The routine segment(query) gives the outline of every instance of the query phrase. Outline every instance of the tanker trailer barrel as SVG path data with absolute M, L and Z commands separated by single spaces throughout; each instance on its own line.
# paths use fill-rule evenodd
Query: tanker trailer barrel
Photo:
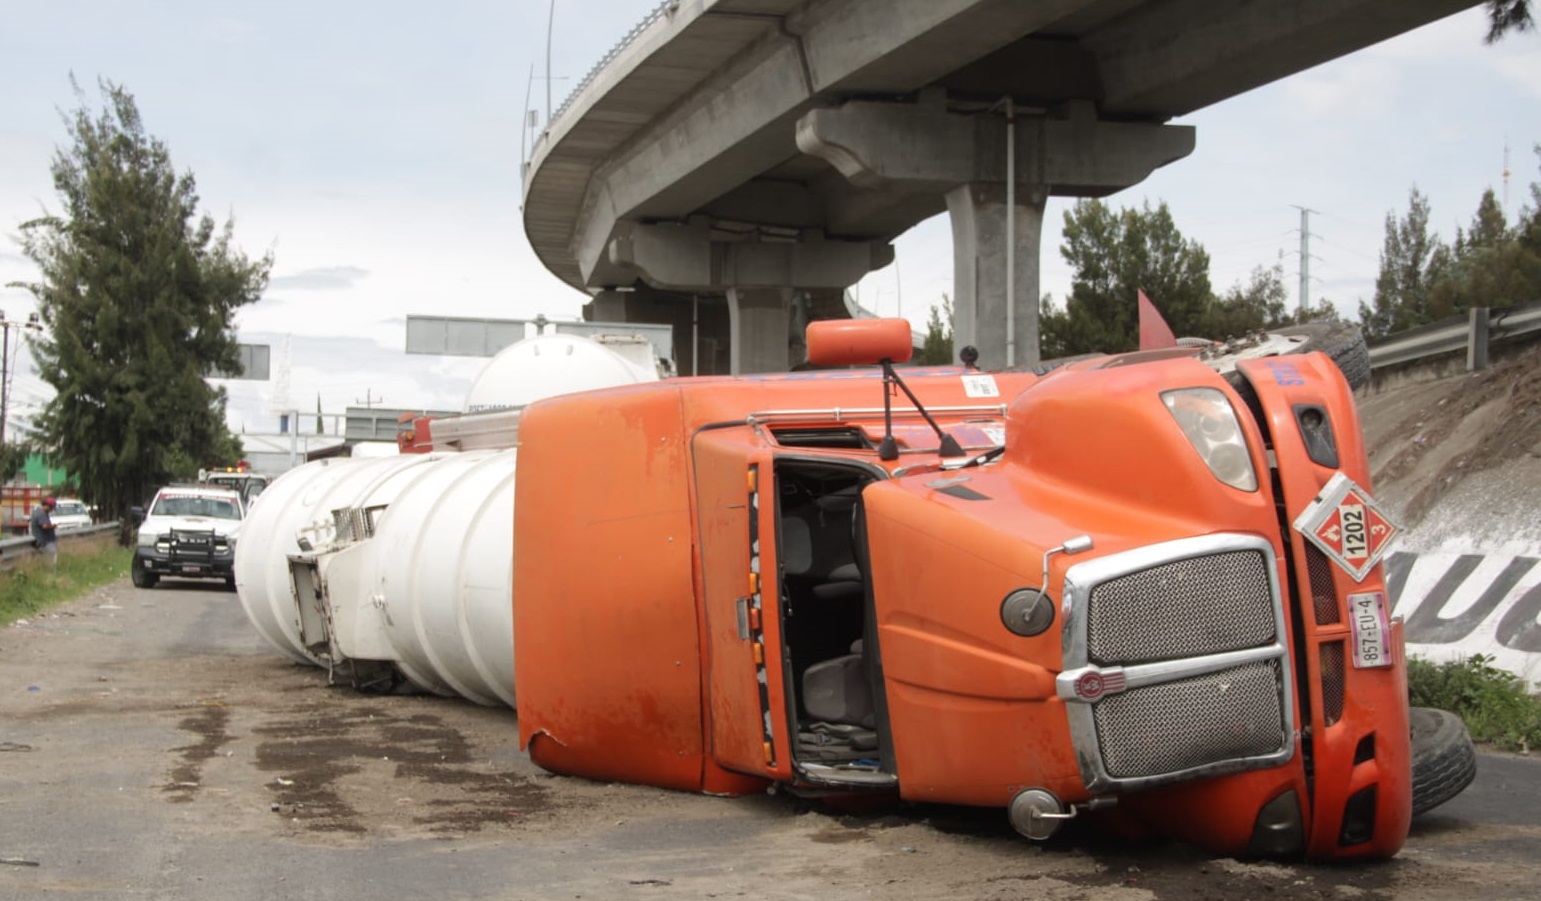
M 483 705 L 514 704 L 511 594 L 514 449 L 314 462 L 287 473 L 265 492 L 244 526 L 236 563 L 238 590 L 249 620 L 270 645 L 295 661 L 334 668 L 343 663 L 388 663 L 419 688 L 439 694 L 458 694 Z

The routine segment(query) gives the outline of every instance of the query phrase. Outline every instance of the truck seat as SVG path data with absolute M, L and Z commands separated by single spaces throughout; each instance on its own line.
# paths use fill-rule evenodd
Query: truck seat
M 851 646 L 852 653 L 813 664 L 804 673 L 802 679 L 802 701 L 810 719 L 799 738 L 801 749 L 827 759 L 869 756 L 877 747 L 874 706 L 866 671 L 861 639 Z

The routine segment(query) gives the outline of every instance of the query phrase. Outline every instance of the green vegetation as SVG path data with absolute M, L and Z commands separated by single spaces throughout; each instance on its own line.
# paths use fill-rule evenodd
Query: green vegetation
M 1042 357 L 1049 358 L 1089 352 L 1120 352 L 1138 346 L 1137 290 L 1145 290 L 1178 336 L 1220 338 L 1306 321 L 1337 318 L 1333 302 L 1325 298 L 1299 315 L 1288 310 L 1282 265 L 1255 268 L 1248 279 L 1223 292 L 1214 291 L 1209 280 L 1210 257 L 1202 245 L 1183 236 L 1166 202 L 1134 208 L 1115 208 L 1097 199 L 1081 199 L 1065 212 L 1061 255 L 1073 271 L 1071 290 L 1062 305 L 1046 294 L 1041 303 Z M 1473 307 L 1501 308 L 1541 297 L 1541 181 L 1530 184 L 1529 200 L 1510 223 L 1491 188 L 1480 197 L 1471 222 L 1447 242 L 1433 230 L 1429 201 L 1414 186 L 1404 215 L 1388 212 L 1374 298 L 1358 304 L 1359 324 L 1369 341 L 1463 314 Z M 1541 163 L 1540 144 L 1534 150 Z
M 1414 187 L 1410 192 L 1406 215 L 1387 214 L 1375 296 L 1370 304 L 1360 302 L 1359 313 L 1362 328 L 1370 340 L 1465 313 L 1473 307 L 1497 308 L 1533 301 L 1541 292 L 1541 182 L 1531 183 L 1529 202 L 1518 211 L 1515 223 L 1511 226 L 1491 188 L 1483 193 L 1468 228 L 1457 228 L 1453 241 L 1448 244 L 1430 228 L 1431 212 L 1428 200 Z M 1541 163 L 1541 144 L 1534 149 Z
M 1440 664 L 1417 658 L 1408 659 L 1409 700 L 1413 706 L 1432 707 L 1451 711 L 1461 716 L 1475 741 L 1493 744 L 1501 749 L 1526 753 L 1541 745 L 1541 699 L 1527 692 L 1523 680 L 1511 672 L 1492 665 L 1492 658 L 1480 655 Z
M 108 540 L 98 539 L 61 542 L 58 560 L 58 572 L 51 572 L 42 557 L 31 556 L 20 558 L 11 569 L 0 573 L 0 626 L 81 596 L 91 589 L 127 577 L 133 550 L 119 547 L 112 543 L 109 536 Z
M 1530 10 L 1531 0 L 1485 0 L 1488 9 L 1490 29 L 1486 39 L 1486 43 L 1494 43 L 1510 32 L 1521 33 L 1530 30 L 1534 27 L 1534 20 Z
M 1213 290 L 1209 277 L 1210 257 L 1202 245 L 1183 236 L 1166 203 L 1118 210 L 1097 199 L 1082 199 L 1065 212 L 1061 255 L 1073 270 L 1071 291 L 1062 308 L 1046 294 L 1040 305 L 1041 357 L 1050 358 L 1093 352 L 1115 352 L 1136 349 L 1139 339 L 1136 293 L 1143 289 L 1178 336 L 1223 338 L 1295 323 L 1298 319 L 1288 308 L 1282 265 L 1255 268 L 1248 279 L 1219 294 Z M 1302 316 L 1301 321 L 1336 318 L 1334 304 L 1324 299 Z
M 51 170 L 61 209 L 20 224 L 21 249 L 41 272 L 37 282 L 18 284 L 35 295 L 45 332 L 29 341 L 39 376 L 57 392 L 37 419 L 41 442 L 77 480 L 85 498 L 99 507 L 102 518 L 126 521 L 129 507 L 144 502 L 162 483 L 194 476 L 201 466 L 236 462 L 240 446 L 225 423 L 225 393 L 205 380 L 210 371 L 234 371 L 239 358 L 232 319 L 238 309 L 259 299 L 267 283 L 273 257 L 250 260 L 235 245 L 231 220 L 220 226 L 198 209 L 200 200 L 192 174 L 175 170 L 166 144 L 146 133 L 133 97 L 121 86 L 102 83 L 103 110 L 90 109 L 77 85 L 81 107 L 64 117 L 71 144 L 56 151 Z
M 944 292 L 940 309 L 934 304 L 930 309 L 926 338 L 920 355 L 915 361 L 917 365 L 948 365 L 954 362 L 952 318 L 952 305 L 949 297 Z

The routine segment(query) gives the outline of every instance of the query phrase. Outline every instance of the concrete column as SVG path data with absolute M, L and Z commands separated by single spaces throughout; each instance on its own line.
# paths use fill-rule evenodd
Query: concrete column
M 946 198 L 952 227 L 954 262 L 954 358 L 966 344 L 979 350 L 979 367 L 989 369 L 1036 364 L 1039 360 L 1038 300 L 1040 292 L 1039 252 L 1045 202 L 1043 190 L 1018 191 L 1014 227 L 1014 247 L 1008 247 L 1006 222 L 1007 208 L 1004 185 L 993 183 L 971 183 L 947 191 Z M 1007 302 L 1007 254 L 1015 252 L 1011 306 Z M 1008 349 L 1008 335 L 1014 344 Z
M 590 302 L 586 304 L 583 312 L 584 320 L 602 322 L 627 322 L 628 298 L 626 294 L 613 290 L 603 290 L 596 293 Z
M 789 347 L 789 331 L 792 313 L 793 290 L 789 288 L 734 288 L 727 289 L 730 323 L 731 371 L 734 375 L 789 371 L 792 362 Z
M 1139 182 L 1155 169 L 1192 152 L 1195 132 L 1188 126 L 1101 121 L 1092 102 L 1067 102 L 1050 115 L 1016 116 L 1014 131 L 1009 134 L 1004 114 L 961 114 L 948 111 L 945 92 L 923 90 L 917 102 L 851 101 L 839 107 L 814 109 L 798 120 L 796 139 L 801 152 L 825 160 L 861 192 L 901 199 L 907 196 L 944 196 L 953 224 L 955 265 L 954 348 L 972 344 L 980 351 L 980 365 L 986 369 L 1007 366 L 1008 334 L 1012 342 L 1012 365 L 1029 365 L 1038 361 L 1039 255 L 1044 202 L 1048 196 L 1101 197 Z M 1008 260 L 1006 185 L 1014 181 L 1012 300 L 1006 301 Z

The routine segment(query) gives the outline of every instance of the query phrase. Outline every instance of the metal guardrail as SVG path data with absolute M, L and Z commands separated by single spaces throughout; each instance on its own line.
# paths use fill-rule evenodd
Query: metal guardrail
M 1468 369 L 1475 370 L 1486 367 L 1488 345 L 1493 341 L 1513 337 L 1541 330 L 1541 302 L 1498 308 L 1473 308 L 1467 316 L 1457 316 L 1443 321 L 1397 333 L 1386 340 L 1369 348 L 1372 369 L 1379 368 L 1466 349 L 1468 353 Z
M 28 535 L 0 540 L 0 571 L 10 569 L 17 560 L 37 554 L 32 537 Z M 119 524 L 116 520 L 79 528 L 62 530 L 58 534 L 60 544 L 73 543 L 83 539 L 114 534 L 118 531 Z

